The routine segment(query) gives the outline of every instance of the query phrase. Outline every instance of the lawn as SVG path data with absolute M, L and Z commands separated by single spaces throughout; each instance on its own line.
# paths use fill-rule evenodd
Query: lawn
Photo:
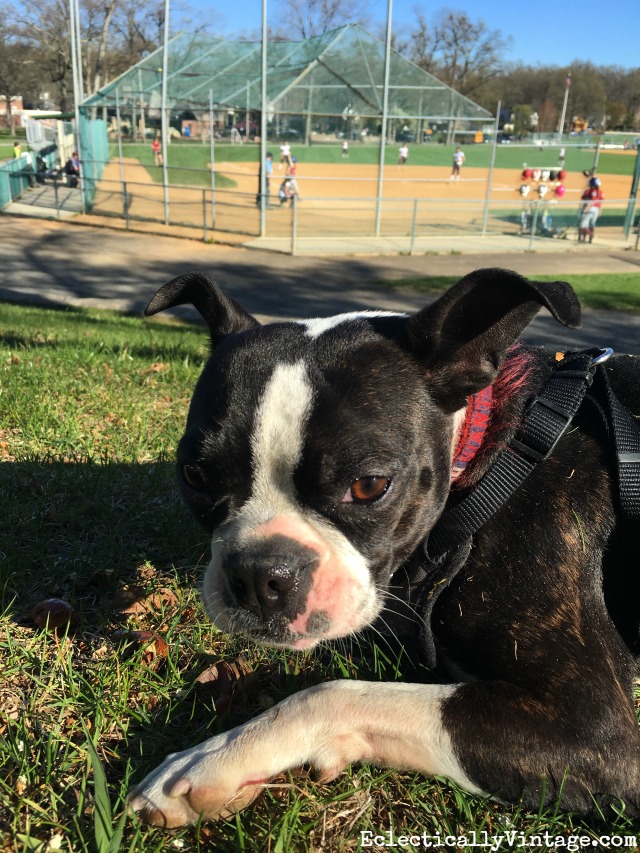
M 168 173 L 168 182 L 175 185 L 190 186 L 211 186 L 209 169 L 210 157 L 210 151 L 209 146 L 198 146 L 182 143 L 173 143 L 168 149 L 167 161 Z M 132 143 L 123 146 L 123 157 L 137 159 L 147 170 L 152 180 L 157 183 L 163 183 L 163 169 L 154 165 L 154 156 L 150 145 Z M 215 177 L 215 186 L 220 189 L 236 186 L 236 181 L 216 172 Z M 113 158 L 118 158 L 118 150 L 116 145 L 110 145 L 109 156 Z
M 227 823 L 208 824 L 170 834 L 140 826 L 122 811 L 126 791 L 169 752 L 184 748 L 250 717 L 296 689 L 332 677 L 396 678 L 404 662 L 387 658 L 382 649 L 345 645 L 314 654 L 274 653 L 217 633 L 204 617 L 195 587 L 207 558 L 207 541 L 179 501 L 171 460 L 183 425 L 189 395 L 207 352 L 207 339 L 201 326 L 78 309 L 53 310 L 0 304 L 0 498 L 4 510 L 0 519 L 0 585 L 2 604 L 0 642 L 0 835 L 6 851 L 153 851 L 169 849 L 235 851 L 361 850 L 360 831 L 456 835 L 477 831 L 597 835 L 599 831 L 568 815 L 543 810 L 532 814 L 466 795 L 445 782 L 363 766 L 351 770 L 330 786 L 318 786 L 306 777 L 281 776 L 254 806 Z M 53 596 L 72 607 L 72 628 L 53 631 L 38 626 L 35 606 Z M 196 679 L 216 661 L 229 678 L 202 684 Z M 605 831 L 625 835 L 633 828 L 622 816 Z
M 0 140 L 0 161 L 13 158 L 13 141 L 9 142 L 8 141 Z
M 558 149 L 504 145 L 497 147 L 495 167 L 521 170 L 524 162 L 530 167 L 557 168 Z M 210 148 L 208 142 L 177 140 L 168 147 L 168 164 L 171 169 L 207 169 L 210 161 Z M 302 162 L 343 164 L 340 139 L 333 144 L 302 145 L 292 142 L 292 154 Z M 433 143 L 422 145 L 410 145 L 409 165 L 451 166 L 454 147 Z M 260 145 L 254 143 L 233 145 L 226 143 L 215 143 L 214 155 L 216 162 L 259 162 Z M 635 157 L 604 151 L 599 156 L 598 171 L 603 174 L 633 175 Z M 565 169 L 573 172 L 591 168 L 594 161 L 594 149 L 567 147 Z M 356 164 L 377 164 L 379 157 L 379 145 L 372 143 L 362 144 L 352 143 L 349 153 L 349 162 Z M 467 166 L 487 168 L 490 163 L 491 145 L 464 145 Z M 137 157 L 145 166 L 154 163 L 150 144 L 128 143 L 123 146 L 124 157 Z M 391 165 L 397 163 L 399 143 L 385 147 L 385 163 Z M 270 142 L 269 148 L 278 160 L 278 143 Z M 117 156 L 117 148 L 112 145 L 110 151 L 112 157 Z

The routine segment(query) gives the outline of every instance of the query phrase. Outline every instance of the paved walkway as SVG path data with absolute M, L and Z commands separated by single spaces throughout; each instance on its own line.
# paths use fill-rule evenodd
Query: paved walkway
M 591 272 L 629 272 L 637 274 L 640 288 L 640 253 L 631 250 L 621 251 L 571 244 L 563 252 L 507 252 L 492 240 L 472 246 L 473 253 L 413 255 L 291 257 L 272 252 L 205 244 L 198 241 L 5 215 L 0 215 L 0 299 L 54 306 L 73 305 L 103 307 L 130 312 L 141 312 L 157 288 L 173 277 L 190 269 L 206 272 L 260 319 L 281 319 L 328 314 L 368 307 L 405 311 L 417 310 L 429 301 L 430 297 L 383 285 L 387 282 L 426 274 L 461 276 L 478 267 L 507 267 L 531 278 L 546 273 L 570 280 L 572 274 Z M 526 339 L 555 346 L 609 345 L 620 351 L 640 353 L 640 318 L 622 314 L 586 311 L 581 331 L 568 333 L 543 311 L 527 330 Z M 558 246 L 563 241 L 546 241 Z
M 577 246 L 576 239 L 558 239 L 537 237 L 532 241 L 529 235 L 505 234 L 483 234 L 477 233 L 412 237 L 403 235 L 379 237 L 345 236 L 300 237 L 295 244 L 295 254 L 320 256 L 328 254 L 334 255 L 395 254 L 484 254 L 488 253 L 515 254 L 526 252 L 534 252 L 538 254 L 562 254 L 575 251 L 594 251 L 624 252 L 634 248 L 636 237 L 633 232 L 626 241 L 621 231 L 611 236 L 604 228 L 599 231 L 596 246 Z M 290 254 L 293 248 L 291 237 L 245 238 L 244 247 L 275 251 Z

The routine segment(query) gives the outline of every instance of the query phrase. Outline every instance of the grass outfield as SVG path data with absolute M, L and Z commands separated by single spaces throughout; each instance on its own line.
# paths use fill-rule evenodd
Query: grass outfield
M 126 791 L 169 752 L 185 748 L 250 717 L 295 690 L 330 677 L 396 678 L 402 665 L 379 650 L 341 645 L 334 650 L 309 655 L 268 651 L 217 633 L 204 617 L 195 587 L 207 558 L 208 542 L 179 500 L 171 459 L 183 426 L 188 399 L 207 352 L 207 338 L 201 326 L 127 317 L 105 311 L 74 309 L 55 310 L 0 304 L 1 469 L 0 582 L 3 610 L 0 623 L 0 850 L 155 851 L 170 849 L 236 851 L 360 850 L 360 831 L 453 835 L 518 831 L 528 836 L 580 834 L 595 839 L 603 831 L 552 809 L 531 813 L 466 795 L 452 785 L 413 774 L 357 766 L 326 787 L 283 774 L 254 806 L 229 821 L 169 833 L 140 826 L 123 812 Z M 214 661 L 234 662 L 241 656 L 245 672 L 225 712 L 213 685 L 198 684 L 195 679 Z M 52 595 L 70 602 L 78 622 L 68 634 L 38 629 L 30 615 L 35 604 Z M 622 816 L 605 828 L 608 835 L 632 833 L 633 824 Z M 601 287 L 610 292 L 617 276 L 601 278 Z
M 13 141 L 11 142 L 0 141 L 0 160 L 13 159 Z
M 189 186 L 203 186 L 210 187 L 209 165 L 210 159 L 210 151 L 208 146 L 174 143 L 169 147 L 167 160 L 168 170 L 168 180 L 170 184 Z M 128 144 L 123 147 L 123 157 L 138 159 L 141 164 L 146 168 L 152 180 L 156 183 L 163 183 L 163 170 L 154 164 L 154 155 L 149 144 Z M 222 189 L 236 186 L 235 181 L 216 172 L 215 177 L 215 187 Z M 109 154 L 111 158 L 118 158 L 118 150 L 116 146 L 110 145 Z
M 309 146 L 292 144 L 292 153 L 302 162 L 346 164 L 377 164 L 379 156 L 379 146 L 372 144 L 351 144 L 348 162 L 342 158 L 340 141 L 333 144 L 321 144 Z M 524 161 L 529 167 L 557 168 L 558 148 L 539 148 L 502 145 L 497 148 L 495 167 L 522 170 Z M 168 145 L 168 163 L 170 168 L 208 169 L 210 158 L 209 144 L 181 140 Z M 410 146 L 409 165 L 451 166 L 453 147 L 436 144 Z M 216 143 L 214 157 L 217 162 L 259 162 L 259 146 L 255 144 L 236 145 Z M 635 156 L 602 151 L 599 158 L 598 171 L 602 174 L 633 174 Z M 574 172 L 593 167 L 594 149 L 567 148 L 565 170 Z M 489 168 L 492 147 L 487 145 L 464 146 L 466 166 Z M 137 158 L 145 165 L 153 165 L 153 156 L 149 144 L 130 143 L 123 146 L 123 156 Z M 397 164 L 398 145 L 388 145 L 385 150 L 385 164 Z M 273 143 L 269 146 L 277 163 L 278 145 Z M 111 145 L 110 155 L 117 158 L 117 149 Z
M 576 292 L 583 307 L 592 309 L 618 311 L 640 315 L 640 289 L 638 285 L 638 275 L 631 273 L 612 273 L 610 274 L 572 274 L 569 278 L 572 286 Z M 392 287 L 409 288 L 418 292 L 439 293 L 444 291 L 458 280 L 458 276 L 437 276 L 435 277 L 415 277 L 400 279 L 384 283 Z M 545 281 L 557 280 L 557 276 L 539 275 L 537 279 Z
M 172 182 L 185 184 L 200 183 L 202 178 L 189 177 L 188 169 L 207 169 L 210 158 L 209 144 L 203 144 L 195 140 L 191 141 L 180 140 L 169 145 L 169 168 L 180 171 L 180 179 Z M 531 167 L 557 168 L 558 149 L 554 147 L 541 149 L 503 144 L 497 148 L 496 167 L 520 170 L 524 161 Z M 336 140 L 335 144 L 299 145 L 292 143 L 292 153 L 303 162 L 332 163 L 346 163 L 341 154 L 341 142 Z M 451 166 L 453 147 L 436 144 L 424 145 L 410 145 L 410 165 Z M 259 144 L 233 145 L 226 143 L 216 143 L 214 156 L 218 162 L 259 162 Z M 603 174 L 633 175 L 634 156 L 604 151 L 599 156 L 598 171 Z M 123 156 L 138 158 L 143 165 L 151 167 L 149 171 L 154 180 L 161 180 L 161 171 L 154 168 L 150 143 L 124 143 Z M 581 171 L 593 166 L 594 150 L 568 147 L 565 168 L 569 171 Z M 377 164 L 379 155 L 379 145 L 352 143 L 348 161 L 357 164 Z M 489 167 L 491 145 L 462 146 L 466 156 L 465 166 Z M 386 146 L 385 164 L 396 164 L 399 144 Z M 12 158 L 13 142 L 0 142 L 0 160 Z M 270 147 L 277 161 L 279 145 L 271 142 Z M 110 157 L 117 157 L 117 146 L 110 144 Z

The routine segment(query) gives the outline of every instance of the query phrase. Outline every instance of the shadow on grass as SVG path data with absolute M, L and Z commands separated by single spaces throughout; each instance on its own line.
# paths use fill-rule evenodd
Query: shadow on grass
M 28 462 L 7 462 L 0 466 L 0 500 L 6 509 L 0 520 L 0 550 L 3 554 L 1 581 L 4 617 L 0 653 L 4 674 L 1 698 L 19 697 L 20 714 L 3 722 L 6 747 L 0 747 L 0 757 L 8 780 L 23 777 L 23 754 L 10 743 L 28 743 L 30 768 L 26 783 L 38 810 L 29 826 L 37 838 L 48 831 L 48 815 L 54 801 L 57 821 L 76 828 L 68 837 L 79 850 L 93 832 L 92 777 L 87 774 L 85 725 L 93 738 L 105 772 L 116 820 L 127 792 L 170 753 L 187 748 L 243 722 L 294 692 L 329 678 L 354 677 L 376 680 L 383 666 L 370 664 L 368 645 L 321 650 L 314 655 L 268 650 L 216 633 L 202 612 L 197 590 L 209 543 L 191 518 L 177 491 L 173 463 L 140 464 Z M 30 618 L 33 606 L 49 596 L 67 600 L 80 621 L 68 634 L 41 631 Z M 197 678 L 215 662 L 235 663 L 241 657 L 247 662 L 247 675 L 234 684 L 225 707 L 220 708 L 220 682 L 200 683 Z M 236 823 L 186 831 L 189 838 L 205 837 L 219 849 L 235 849 Z M 238 819 L 250 835 L 257 822 L 268 827 L 281 803 L 267 800 Z M 133 639 L 137 630 L 163 637 L 167 649 L 160 655 Z M 27 835 L 26 812 L 20 803 L 11 807 L 14 831 Z M 142 831 L 144 838 L 160 838 L 156 830 L 139 829 L 127 821 L 125 840 Z M 285 776 L 281 780 L 294 809 L 296 793 Z M 397 678 L 397 668 L 390 662 L 387 678 Z M 146 609 L 155 594 L 160 603 Z M 122 590 L 130 593 L 122 608 Z M 0 813 L 5 794 L 0 789 Z
M 174 566 L 181 572 L 201 563 L 208 544 L 191 519 L 178 494 L 173 462 L 165 461 L 149 464 L 88 463 L 70 461 L 4 462 L 0 469 L 0 501 L 4 507 L 0 523 L 0 550 L 3 554 L 0 581 L 4 608 L 13 598 L 16 615 L 22 615 L 38 597 L 53 595 L 82 598 L 81 609 L 99 615 L 101 594 L 95 580 L 101 576 L 109 586 L 130 578 L 138 566 L 146 561 L 163 570 Z

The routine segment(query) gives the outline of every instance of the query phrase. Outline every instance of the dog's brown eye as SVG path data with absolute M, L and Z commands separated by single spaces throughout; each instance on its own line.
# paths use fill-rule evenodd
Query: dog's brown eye
M 200 466 L 192 464 L 182 464 L 182 474 L 185 481 L 188 485 L 195 489 L 204 489 L 208 484 L 206 474 Z
M 358 479 L 352 483 L 341 502 L 367 503 L 380 499 L 387 491 L 391 482 L 389 478 L 378 476 L 366 476 Z

